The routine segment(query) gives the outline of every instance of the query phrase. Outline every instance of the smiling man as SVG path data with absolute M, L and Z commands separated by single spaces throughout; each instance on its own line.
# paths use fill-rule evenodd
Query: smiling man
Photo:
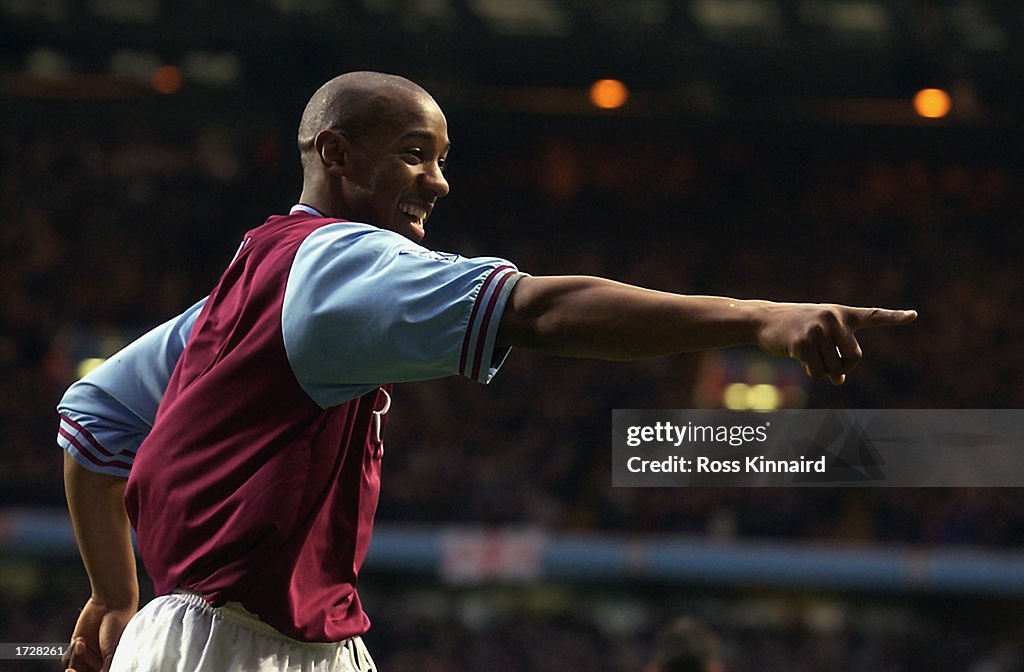
M 370 626 L 355 588 L 368 547 L 379 493 L 384 431 L 394 383 L 460 375 L 485 383 L 495 376 L 511 346 L 522 346 L 560 355 L 627 360 L 745 343 L 801 361 L 810 375 L 840 383 L 862 356 L 854 334 L 858 328 L 910 322 L 916 313 L 829 305 L 789 304 L 669 294 L 590 277 L 531 277 L 503 259 L 437 253 L 419 245 L 435 203 L 449 192 L 443 171 L 449 147 L 446 119 L 429 93 L 400 76 L 361 72 L 339 76 L 318 89 L 304 111 L 298 135 L 304 182 L 298 204 L 244 234 L 236 254 L 207 298 L 130 345 L 68 390 L 59 406 L 67 499 L 92 593 L 75 626 L 68 665 L 78 672 L 105 669 L 120 671 L 367 671 L 376 669 L 360 638 Z M 139 551 L 159 596 L 137 613 L 138 587 L 129 527 L 137 531 Z
M 299 146 L 305 177 L 300 203 L 320 203 L 327 213 L 343 212 L 352 221 L 367 222 L 400 234 L 417 243 L 425 236 L 424 223 L 437 201 L 448 193 L 448 185 L 442 173 L 449 148 L 446 119 L 437 104 L 427 92 L 408 80 L 371 73 L 351 73 L 331 81 L 319 89 L 307 105 L 299 129 Z

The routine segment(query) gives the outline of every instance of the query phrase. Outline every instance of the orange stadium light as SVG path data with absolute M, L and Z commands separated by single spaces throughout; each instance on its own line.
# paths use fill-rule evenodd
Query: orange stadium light
M 616 109 L 622 107 L 628 99 L 629 95 L 628 89 L 622 81 L 614 79 L 601 79 L 592 84 L 589 91 L 591 103 L 597 107 L 603 109 Z
M 920 90 L 916 93 L 913 100 L 913 104 L 915 111 L 919 116 L 933 119 L 945 117 L 949 113 L 951 106 L 951 100 L 949 94 L 944 90 L 933 88 L 928 88 Z
M 181 69 L 175 66 L 169 65 L 165 65 L 157 68 L 153 71 L 152 78 L 152 86 L 158 93 L 165 94 L 172 94 L 177 92 L 181 89 L 183 82 L 183 75 Z

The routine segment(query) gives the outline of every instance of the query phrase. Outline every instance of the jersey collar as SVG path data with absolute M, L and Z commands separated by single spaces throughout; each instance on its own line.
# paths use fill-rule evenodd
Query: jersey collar
M 325 215 L 314 208 L 308 205 L 299 202 L 290 209 L 289 214 L 293 215 L 301 213 L 305 213 L 317 217 L 325 218 Z

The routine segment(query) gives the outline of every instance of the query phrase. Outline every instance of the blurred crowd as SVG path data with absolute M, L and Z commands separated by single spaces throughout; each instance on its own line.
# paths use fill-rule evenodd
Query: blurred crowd
M 680 131 L 590 122 L 549 129 L 536 120 L 472 121 L 463 135 L 456 112 L 449 174 L 453 194 L 435 210 L 427 242 L 437 249 L 506 257 L 533 274 L 588 273 L 678 292 L 917 308 L 922 316 L 914 326 L 863 334 L 866 359 L 846 385 L 804 384 L 806 406 L 817 408 L 1010 408 L 1023 406 L 1024 275 L 1019 255 L 1024 239 L 1024 168 L 1006 145 L 960 141 L 943 152 L 921 131 L 798 129 L 763 134 L 711 128 Z M 289 131 L 200 121 L 184 125 L 22 123 L 0 135 L 0 506 L 63 506 L 54 406 L 87 357 L 102 357 L 204 295 L 236 248 L 238 234 L 291 205 L 300 184 Z M 700 392 L 708 357 L 696 354 L 635 363 L 594 363 L 516 351 L 490 387 L 454 379 L 403 385 L 395 393 L 379 520 L 408 522 L 525 523 L 556 530 L 667 532 L 729 537 L 1021 547 L 1023 494 L 1014 489 L 614 489 L 610 487 L 610 415 L 613 408 L 683 408 L 716 402 Z M 609 609 L 575 597 L 556 609 L 542 589 L 532 604 L 494 611 L 496 603 L 425 586 L 396 594 L 370 577 L 365 598 L 376 626 L 367 640 L 386 671 L 639 670 L 654 626 L 680 606 L 669 598 L 630 626 L 628 605 Z M 697 608 L 721 635 L 729 669 L 1010 671 L 1021 669 L 1019 644 L 973 617 L 938 612 L 874 614 L 826 628 L 742 615 L 750 601 L 736 600 L 728 614 Z M 85 592 L 84 573 L 74 562 L 57 567 L 44 587 L 24 581 L 10 559 L 0 572 L 0 629 L 7 641 L 63 641 Z
M 1020 642 L 1019 621 L 1004 603 L 875 596 L 871 600 L 815 594 L 782 596 L 765 593 L 710 595 L 688 588 L 653 585 L 528 586 L 515 584 L 483 587 L 452 587 L 369 571 L 363 578 L 361 593 L 373 625 L 365 640 L 382 672 L 561 672 L 568 669 L 601 672 L 642 672 L 652 652 L 655 632 L 682 613 L 702 620 L 717 635 L 726 671 L 861 672 L 930 672 L 938 669 L 965 672 L 1019 672 L 1024 669 L 1024 648 Z M 6 577 L 0 595 L 0 631 L 5 642 L 65 642 L 89 585 L 75 560 L 35 561 L 31 568 L 8 559 L 0 575 Z M 60 668 L 55 660 L 0 661 L 0 669 L 22 672 L 51 672 Z M 142 601 L 152 598 L 144 584 Z M 19 576 L 16 588 L 10 577 Z
M 678 292 L 917 308 L 922 316 L 910 327 L 862 333 L 866 359 L 845 385 L 805 384 L 807 406 L 817 408 L 1008 408 L 1024 406 L 1023 287 L 1019 250 L 1024 246 L 1024 173 L 1018 156 L 984 136 L 973 144 L 948 131 L 894 130 L 791 129 L 760 133 L 717 128 L 677 131 L 607 122 L 544 125 L 537 120 L 467 120 L 464 136 L 454 113 L 449 174 L 452 191 L 429 222 L 427 243 L 438 249 L 506 257 L 533 274 L 588 273 Z M 85 358 L 108 356 L 121 344 L 180 311 L 208 291 L 245 230 L 292 205 L 300 179 L 289 131 L 195 120 L 179 125 L 112 124 L 94 120 L 83 128 L 25 122 L 0 136 L 0 505 L 61 505 L 60 454 L 54 444 L 54 406 Z M 388 520 L 538 523 L 552 529 L 680 531 L 712 534 L 1018 546 L 1024 538 L 1017 512 L 1024 497 L 1009 489 L 634 490 L 610 489 L 610 411 L 615 408 L 685 408 L 707 403 L 698 393 L 705 354 L 629 363 L 606 363 L 561 359 L 516 350 L 490 387 L 453 379 L 400 386 L 390 423 L 380 518 Z

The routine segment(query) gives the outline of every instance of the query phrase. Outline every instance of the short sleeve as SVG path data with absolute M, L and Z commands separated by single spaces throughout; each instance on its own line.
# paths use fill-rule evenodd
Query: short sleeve
M 86 469 L 115 476 L 127 477 L 139 446 L 148 434 L 170 378 L 204 303 L 203 299 L 175 318 L 155 328 L 127 346 L 69 388 L 56 407 L 60 416 L 57 443 Z
M 495 349 L 497 330 L 509 295 L 521 274 L 509 261 L 491 257 L 470 258 L 428 250 L 392 232 L 361 224 L 335 223 L 316 230 L 299 246 L 287 283 L 282 312 L 282 329 L 289 362 L 301 386 L 323 408 L 342 402 L 364 389 L 382 384 L 460 375 L 485 383 L 492 379 L 508 352 Z

